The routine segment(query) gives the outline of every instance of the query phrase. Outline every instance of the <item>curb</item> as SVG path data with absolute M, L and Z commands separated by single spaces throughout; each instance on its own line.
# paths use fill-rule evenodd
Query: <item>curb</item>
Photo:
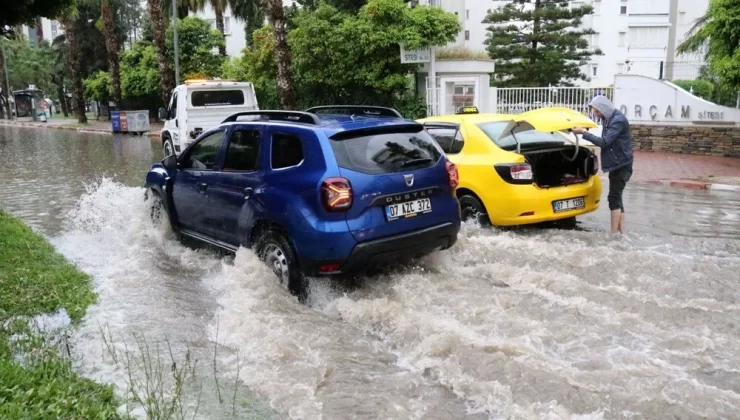
M 650 184 L 656 184 L 668 186 L 699 190 L 722 191 L 740 192 L 740 185 L 709 183 L 699 181 L 687 180 L 654 180 L 646 182 Z
M 83 132 L 91 133 L 108 134 L 114 134 L 111 130 L 81 127 L 69 127 L 61 125 L 43 125 L 32 123 L 16 122 L 14 121 L 0 120 L 0 125 L 13 126 L 17 126 L 39 128 L 58 129 L 63 130 Z M 150 137 L 159 137 L 159 132 L 150 132 L 143 133 L 143 136 Z

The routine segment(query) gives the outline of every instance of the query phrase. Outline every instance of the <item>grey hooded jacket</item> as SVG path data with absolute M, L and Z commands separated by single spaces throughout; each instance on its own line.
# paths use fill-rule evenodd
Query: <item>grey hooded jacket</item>
M 600 95 L 593 98 L 589 104 L 598 110 L 603 116 L 603 126 L 602 137 L 595 136 L 591 133 L 587 132 L 583 134 L 583 138 L 601 148 L 601 164 L 603 172 L 611 172 L 618 169 L 632 165 L 633 161 L 633 149 L 629 123 L 623 113 L 616 108 L 609 99 Z

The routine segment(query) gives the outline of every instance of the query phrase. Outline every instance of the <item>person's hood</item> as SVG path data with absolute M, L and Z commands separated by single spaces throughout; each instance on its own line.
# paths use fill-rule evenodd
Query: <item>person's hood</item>
M 606 97 L 602 95 L 598 95 L 592 99 L 589 105 L 597 109 L 603 116 L 607 120 L 611 118 L 614 113 L 616 109 L 612 102 Z

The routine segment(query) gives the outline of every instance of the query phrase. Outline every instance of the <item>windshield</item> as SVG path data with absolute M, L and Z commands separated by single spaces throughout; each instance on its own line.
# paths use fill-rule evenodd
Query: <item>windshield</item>
M 533 130 L 525 131 L 515 134 L 516 138 L 510 135 L 499 138 L 509 122 L 493 122 L 478 124 L 478 127 L 497 145 L 501 148 L 507 150 L 515 150 L 517 146 L 517 139 L 523 149 L 528 146 L 547 144 L 563 144 L 567 140 L 559 134 Z
M 431 166 L 438 162 L 442 154 L 440 150 L 426 131 L 421 131 L 416 133 L 402 132 L 376 134 L 331 141 L 331 145 L 336 157 L 338 165 L 343 168 L 350 169 L 368 174 L 378 174 L 391 173 L 406 170 L 420 169 Z

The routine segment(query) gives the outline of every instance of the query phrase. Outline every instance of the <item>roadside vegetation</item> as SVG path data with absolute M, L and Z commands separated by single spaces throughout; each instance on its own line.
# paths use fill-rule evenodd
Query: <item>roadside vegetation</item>
M 73 372 L 69 357 L 65 334 L 50 337 L 38 331 L 34 321 L 35 317 L 64 310 L 74 324 L 81 319 L 89 305 L 95 302 L 95 295 L 92 289 L 90 278 L 64 259 L 45 239 L 18 220 L 0 210 L 0 419 L 38 418 L 87 418 L 121 418 L 116 412 L 120 404 L 114 396 L 112 387 L 96 383 Z

